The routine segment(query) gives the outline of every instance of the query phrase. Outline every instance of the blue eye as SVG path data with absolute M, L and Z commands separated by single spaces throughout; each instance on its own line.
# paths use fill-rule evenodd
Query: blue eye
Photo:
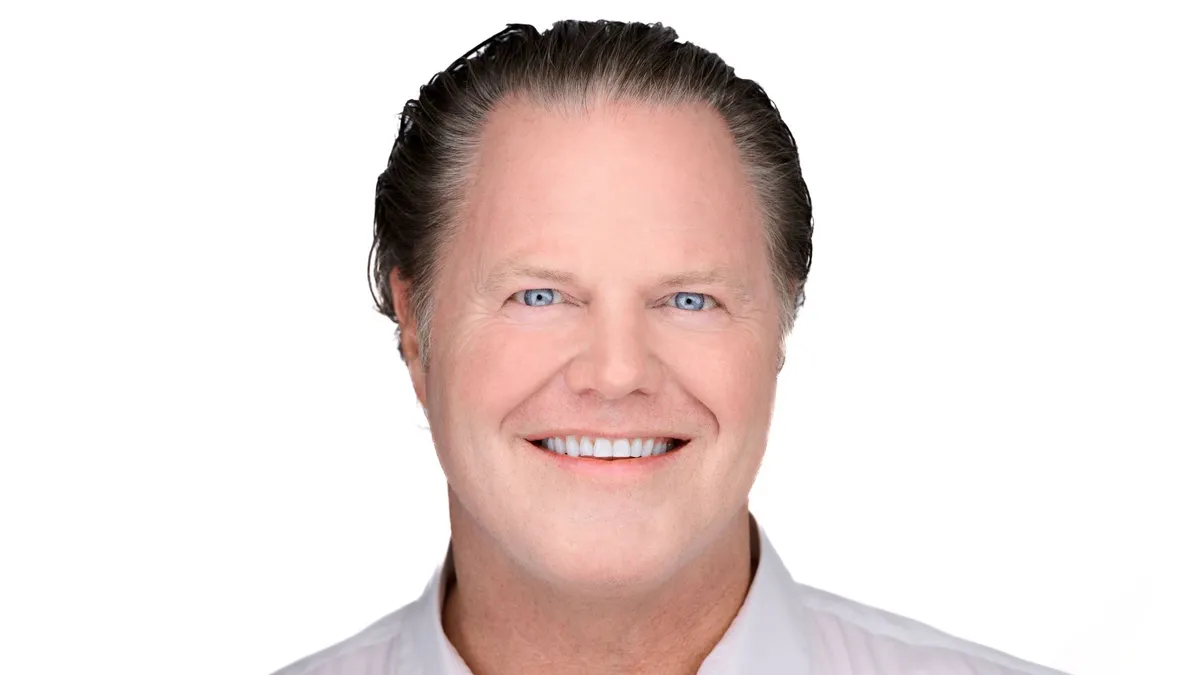
M 515 293 L 513 297 L 519 300 L 517 302 L 531 306 L 547 306 L 553 304 L 556 297 L 561 298 L 559 292 L 553 289 L 530 289 Z
M 673 306 L 679 309 L 689 311 L 698 311 L 715 306 L 715 301 L 712 297 L 702 293 L 680 292 L 673 295 Z

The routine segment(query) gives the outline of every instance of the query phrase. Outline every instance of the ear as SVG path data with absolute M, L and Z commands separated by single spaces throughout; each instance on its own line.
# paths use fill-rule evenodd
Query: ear
M 417 323 L 411 303 L 411 283 L 401 278 L 398 268 L 393 268 L 389 276 L 389 283 L 393 300 L 393 309 L 399 326 L 401 343 L 400 347 L 405 359 L 416 396 L 423 408 L 427 409 L 426 390 L 426 373 L 422 363 L 417 332 Z

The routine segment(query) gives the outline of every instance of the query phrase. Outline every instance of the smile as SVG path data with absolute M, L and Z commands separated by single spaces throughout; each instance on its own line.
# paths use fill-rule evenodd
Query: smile
M 533 444 L 560 455 L 572 457 L 591 457 L 603 459 L 619 459 L 648 457 L 661 455 L 673 452 L 687 443 L 686 439 L 663 437 L 633 438 L 573 436 L 558 436 L 538 439 L 527 439 Z

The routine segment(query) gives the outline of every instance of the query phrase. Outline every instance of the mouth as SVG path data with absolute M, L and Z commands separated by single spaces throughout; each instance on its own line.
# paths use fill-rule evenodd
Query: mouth
M 563 456 L 591 458 L 611 461 L 648 458 L 675 452 L 689 443 L 691 439 L 671 437 L 600 437 L 567 435 L 563 436 L 529 438 L 525 440 L 538 448 Z

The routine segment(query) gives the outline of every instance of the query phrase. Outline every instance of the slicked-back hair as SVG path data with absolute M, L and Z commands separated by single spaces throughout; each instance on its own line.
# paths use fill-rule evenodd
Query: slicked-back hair
M 501 101 L 517 97 L 550 108 L 567 107 L 581 110 L 598 101 L 636 101 L 655 105 L 702 104 L 716 110 L 727 123 L 763 218 L 773 283 L 779 297 L 781 333 L 786 338 L 804 301 L 804 286 L 811 264 L 812 214 L 810 196 L 801 172 L 795 140 L 771 99 L 757 83 L 740 77 L 717 55 L 690 43 L 679 43 L 676 31 L 664 25 L 605 21 L 560 21 L 542 33 L 531 25 L 511 24 L 436 74 L 402 110 L 399 132 L 376 188 L 374 240 L 371 251 L 372 294 L 378 311 L 397 322 L 389 279 L 393 268 L 409 285 L 409 302 L 415 321 L 422 368 L 429 369 L 431 322 L 436 300 L 433 289 L 442 250 L 451 237 L 465 201 L 485 119 Z

